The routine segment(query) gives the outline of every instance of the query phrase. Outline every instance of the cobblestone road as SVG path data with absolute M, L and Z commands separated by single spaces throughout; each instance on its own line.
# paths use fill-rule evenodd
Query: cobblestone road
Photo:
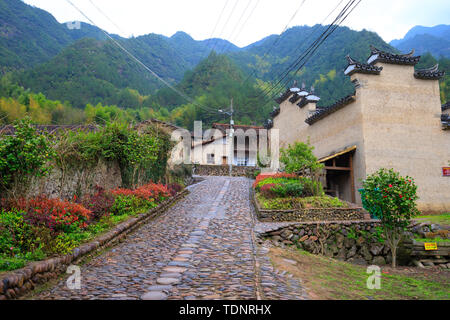
M 267 249 L 256 245 L 254 233 L 255 222 L 253 210 L 249 197 L 250 180 L 243 178 L 209 177 L 204 181 L 190 187 L 190 194 L 160 217 L 140 228 L 119 245 L 92 260 L 81 267 L 81 290 L 68 290 L 65 278 L 52 288 L 37 295 L 36 299 L 139 299 L 155 300 L 166 299 L 205 300 L 220 299 L 307 299 L 306 293 L 298 281 L 276 272 L 266 256 Z

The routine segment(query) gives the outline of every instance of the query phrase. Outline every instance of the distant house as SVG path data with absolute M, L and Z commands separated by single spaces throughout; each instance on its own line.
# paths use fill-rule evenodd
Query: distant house
M 246 166 L 253 167 L 257 166 L 257 155 L 261 143 L 267 143 L 267 136 L 265 128 L 257 126 L 233 125 L 234 132 L 233 135 L 234 139 L 233 146 L 231 146 L 230 129 L 230 124 L 214 123 L 211 129 L 205 131 L 201 140 L 193 143 L 191 153 L 191 159 L 193 163 L 204 165 L 230 165 L 230 159 L 234 166 Z
M 324 182 L 328 193 L 361 204 L 360 196 L 358 191 L 367 175 L 375 172 L 380 168 L 393 168 L 402 174 L 412 176 L 418 185 L 419 203 L 420 209 L 426 211 L 450 211 L 450 177 L 445 175 L 446 167 L 450 167 L 450 125 L 449 104 L 442 106 L 440 100 L 439 79 L 445 74 L 436 67 L 420 70 L 414 69 L 420 58 L 412 53 L 397 55 L 371 47 L 371 54 L 366 63 L 359 62 L 349 57 L 345 74 L 350 77 L 355 86 L 355 92 L 326 107 L 317 107 L 319 96 L 295 87 L 289 89 L 277 99 L 279 106 L 272 114 L 272 119 L 266 123 L 266 128 L 279 129 L 280 147 L 284 147 L 297 141 L 309 141 L 315 148 L 315 154 L 325 166 Z

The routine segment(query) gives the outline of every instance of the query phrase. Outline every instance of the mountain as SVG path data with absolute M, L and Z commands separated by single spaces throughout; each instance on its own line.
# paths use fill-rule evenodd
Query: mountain
M 115 44 L 100 29 L 85 23 L 75 28 L 70 24 L 60 24 L 49 14 L 44 11 L 24 4 L 18 0 L 0 0 L 1 9 L 0 56 L 1 65 L 14 72 L 8 74 L 3 96 L 7 97 L 17 89 L 14 85 L 24 86 L 26 92 L 43 93 L 48 99 L 64 101 L 64 105 L 82 109 L 88 104 L 94 105 L 101 104 L 105 107 L 115 105 L 120 108 L 138 112 L 137 120 L 156 114 L 159 118 L 185 124 L 194 119 L 213 121 L 221 120 L 211 111 L 227 107 L 231 97 L 235 98 L 235 104 L 238 111 L 237 122 L 244 124 L 261 123 L 275 103 L 273 99 L 295 80 L 305 83 L 308 89 L 313 85 L 316 95 L 322 97 L 318 106 L 327 106 L 354 91 L 354 86 L 342 72 L 348 63 L 344 57 L 348 54 L 363 63 L 370 54 L 369 46 L 373 45 L 380 49 L 395 52 L 399 51 L 386 43 L 374 32 L 352 30 L 346 27 L 339 27 L 320 47 L 297 75 L 292 71 L 279 87 L 268 95 L 261 93 L 280 78 L 283 71 L 294 65 L 296 60 L 328 26 L 318 25 L 292 27 L 280 35 L 270 35 L 244 48 L 240 48 L 223 39 L 195 40 L 187 33 L 179 31 L 170 37 L 152 34 L 127 39 L 111 34 L 119 43 L 163 79 L 189 96 L 187 100 L 177 95 Z M 441 27 L 433 36 L 445 34 Z M 409 35 L 412 39 L 422 35 L 413 32 Z
M 308 88 L 314 86 L 317 94 L 322 98 L 318 105 L 328 105 L 348 94 L 354 90 L 349 78 L 344 75 L 343 71 L 347 64 L 346 56 L 347 54 L 360 61 L 365 61 L 370 54 L 370 44 L 382 49 L 395 52 L 396 50 L 384 42 L 376 33 L 367 31 L 355 31 L 345 27 L 339 27 L 320 47 L 297 76 L 292 79 L 305 84 Z M 256 78 L 266 81 L 272 81 L 278 79 L 280 74 L 295 62 L 295 61 L 328 26 L 316 25 L 312 27 L 306 26 L 299 26 L 290 28 L 280 36 L 270 36 L 235 53 L 229 54 L 246 73 L 255 74 Z
M 99 29 L 87 24 L 81 24 L 80 29 L 69 29 L 66 24 L 60 24 L 52 15 L 45 11 L 28 5 L 19 0 L 0 0 L 0 57 L 1 65 L 0 74 L 11 70 L 31 67 L 43 62 L 47 61 L 58 54 L 61 50 L 78 39 L 89 36 L 89 37 L 102 38 L 104 37 Z
M 230 99 L 233 98 L 235 107 L 235 115 L 237 119 L 237 123 L 250 124 L 262 123 L 271 110 L 271 106 L 263 105 L 258 97 L 262 90 L 254 85 L 254 81 L 244 82 L 247 76 L 238 65 L 225 55 L 220 55 L 213 52 L 191 71 L 187 71 L 181 82 L 177 85 L 177 89 L 194 98 L 194 103 L 188 103 L 173 91 L 165 87 L 145 102 L 150 106 L 160 106 L 160 108 L 166 108 L 174 115 L 180 115 L 171 120 L 181 126 L 191 128 L 195 120 L 202 119 L 205 124 L 228 120 L 228 116 L 217 112 L 220 109 L 227 109 L 230 104 Z
M 414 48 L 416 50 L 416 54 L 421 55 L 427 52 L 429 52 L 438 59 L 441 56 L 450 57 L 450 25 L 440 25 L 433 27 L 429 27 L 417 26 L 413 28 L 407 33 L 403 39 L 391 41 L 391 45 L 401 51 L 409 51 Z

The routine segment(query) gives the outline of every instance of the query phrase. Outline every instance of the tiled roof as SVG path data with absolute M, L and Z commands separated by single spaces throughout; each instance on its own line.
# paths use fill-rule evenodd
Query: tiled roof
M 272 118 L 274 118 L 280 114 L 280 107 L 275 108 L 270 114 Z
M 287 89 L 284 93 L 279 96 L 280 97 L 274 100 L 279 104 L 280 104 L 290 97 L 293 92 L 291 92 L 291 89 Z
M 450 109 L 450 101 L 445 104 L 443 105 L 442 106 L 441 108 L 442 110 L 443 111 Z
M 430 68 L 426 69 L 416 70 L 414 74 L 415 78 L 419 79 L 428 80 L 438 80 L 444 76 L 446 72 L 442 71 L 439 71 L 439 66 L 437 63 L 436 65 Z
M 79 131 L 77 130 L 86 131 L 97 131 L 98 127 L 95 125 L 34 125 L 38 133 L 43 134 L 41 133 L 57 134 L 62 131 Z M 6 125 L 4 126 L 0 126 L 0 135 L 15 135 L 15 128 L 11 125 Z
M 260 126 L 241 125 L 233 125 L 233 128 L 236 130 L 241 129 L 244 131 L 246 131 L 252 129 L 256 130 L 263 129 L 265 128 Z M 227 132 L 225 131 L 230 128 L 230 124 L 214 123 L 212 126 L 212 128 L 217 129 L 223 132 Z
M 272 119 L 267 119 L 264 124 L 264 128 L 268 130 L 271 130 L 269 129 L 273 128 L 273 126 L 274 124 Z
M 378 49 L 373 46 L 370 46 L 371 50 L 371 55 L 368 60 L 368 64 L 374 64 L 377 62 L 382 62 L 391 64 L 410 65 L 414 65 L 418 63 L 420 59 L 420 56 L 413 56 L 415 51 L 413 50 L 407 54 L 393 54 L 388 52 L 382 51 Z
M 442 114 L 441 117 L 441 121 L 444 128 L 445 129 L 450 129 L 450 115 L 446 114 Z
M 307 104 L 311 102 L 312 103 L 316 103 L 321 99 L 318 97 L 313 95 L 309 95 L 307 96 L 302 98 L 302 100 L 296 105 L 299 106 L 301 108 L 302 108 L 307 105 Z
M 341 99 L 334 104 L 328 107 L 320 108 L 310 117 L 305 120 L 307 124 L 311 125 L 318 121 L 335 112 L 356 100 L 355 95 L 357 93 L 353 93 L 353 94 L 345 97 Z
M 379 67 L 369 64 L 367 64 L 361 63 L 353 59 L 348 55 L 347 54 L 348 65 L 345 71 L 343 72 L 347 75 L 350 76 L 355 73 L 375 74 L 379 75 L 383 68 L 384 67 Z

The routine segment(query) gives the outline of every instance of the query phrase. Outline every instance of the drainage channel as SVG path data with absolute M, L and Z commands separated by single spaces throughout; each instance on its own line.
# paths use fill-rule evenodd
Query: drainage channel
M 183 273 L 189 269 L 192 256 L 198 248 L 198 243 L 205 235 L 211 221 L 221 215 L 223 210 L 219 207 L 228 189 L 231 180 L 226 180 L 219 193 L 216 197 L 208 212 L 195 229 L 191 233 L 185 243 L 181 245 L 177 254 L 167 266 L 162 269 L 162 272 L 159 276 L 156 281 L 157 284 L 148 288 L 148 292 L 141 296 L 141 300 L 167 300 L 174 285 L 180 284 Z

